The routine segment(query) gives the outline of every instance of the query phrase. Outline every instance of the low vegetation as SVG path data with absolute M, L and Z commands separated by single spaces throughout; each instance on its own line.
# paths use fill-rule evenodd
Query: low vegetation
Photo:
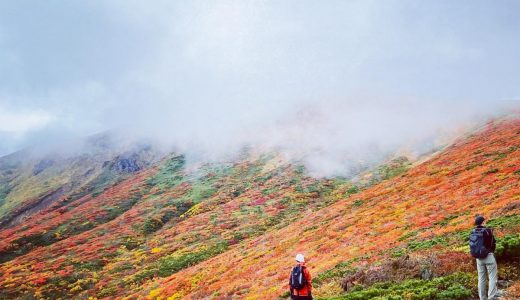
M 512 281 L 511 293 L 518 289 L 517 269 L 513 268 L 519 257 L 520 207 L 518 171 L 520 164 L 519 138 L 520 122 L 516 120 L 488 125 L 479 133 L 459 141 L 442 152 L 415 166 L 408 160 L 400 158 L 377 168 L 366 179 L 352 182 L 344 178 L 313 178 L 307 175 L 304 167 L 291 164 L 275 154 L 248 156 L 232 163 L 187 166 L 184 156 L 169 156 L 156 164 L 114 180 L 93 173 L 91 178 L 106 178 L 100 181 L 90 181 L 94 186 L 79 188 L 57 200 L 30 221 L 0 229 L 0 298 L 12 299 L 23 298 L 123 298 L 174 299 L 270 299 L 287 297 L 287 279 L 296 252 L 304 253 L 314 278 L 315 296 L 320 299 L 470 299 L 475 296 L 475 275 L 474 260 L 468 256 L 467 239 L 476 213 L 487 215 L 497 237 L 497 258 L 501 267 L 501 277 Z M 35 176 L 52 172 L 53 166 Z

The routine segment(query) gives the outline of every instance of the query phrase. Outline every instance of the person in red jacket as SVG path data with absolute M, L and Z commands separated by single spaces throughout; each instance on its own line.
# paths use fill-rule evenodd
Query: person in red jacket
M 312 279 L 310 273 L 308 269 L 305 265 L 305 260 L 303 254 L 296 254 L 296 260 L 297 264 L 292 270 L 289 282 L 290 291 L 291 295 L 291 299 L 296 300 L 312 300 Z

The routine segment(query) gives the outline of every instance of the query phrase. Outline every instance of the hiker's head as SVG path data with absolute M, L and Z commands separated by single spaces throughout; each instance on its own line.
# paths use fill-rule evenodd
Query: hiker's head
M 305 260 L 303 254 L 297 254 L 295 258 L 296 261 L 300 264 L 304 264 L 305 262 Z
M 479 215 L 477 217 L 476 215 L 475 221 L 475 225 L 479 226 L 483 224 L 485 220 L 485 218 L 483 216 Z

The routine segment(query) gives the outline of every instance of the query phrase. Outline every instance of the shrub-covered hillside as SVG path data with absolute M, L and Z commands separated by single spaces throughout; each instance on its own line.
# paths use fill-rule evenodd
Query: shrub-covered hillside
M 516 216 L 520 210 L 520 120 L 490 123 L 478 132 L 461 139 L 441 153 L 401 175 L 343 199 L 317 211 L 311 207 L 303 211 L 295 221 L 286 227 L 270 231 L 260 237 L 248 240 L 210 260 L 148 284 L 133 296 L 161 295 L 177 298 L 225 298 L 229 297 L 261 299 L 272 299 L 285 294 L 288 273 L 295 253 L 301 252 L 307 255 L 311 271 L 317 278 L 315 296 L 363 299 L 393 294 L 391 292 L 374 292 L 355 298 L 342 293 L 341 283 L 350 291 L 369 290 L 372 283 L 421 278 L 421 267 L 429 268 L 427 277 L 439 277 L 439 283 L 417 283 L 417 299 L 432 297 L 448 299 L 467 298 L 474 293 L 474 273 L 473 261 L 467 254 L 466 239 L 475 214 L 480 213 L 490 217 L 499 239 L 498 256 L 502 265 L 502 277 L 517 280 L 516 270 L 511 270 L 506 275 L 504 263 L 518 255 L 520 219 Z M 408 258 L 419 273 L 394 279 L 392 275 L 410 267 L 400 267 L 399 257 Z M 415 289 L 409 283 L 410 291 L 405 288 L 398 296 L 404 297 Z M 383 263 L 395 259 L 394 267 L 384 267 Z M 457 276 L 448 280 L 452 285 L 446 286 L 444 276 Z M 424 290 L 429 291 L 428 295 L 419 294 Z M 376 273 L 381 279 L 373 278 Z
M 475 271 L 472 260 L 467 253 L 466 239 L 475 214 L 481 213 L 489 217 L 499 240 L 497 251 L 500 271 L 510 297 L 520 297 L 520 287 L 517 266 L 520 253 L 520 118 L 492 122 L 418 165 L 399 159 L 377 169 L 380 175 L 369 183 L 353 183 L 341 178 L 318 179 L 307 176 L 303 168 L 289 163 L 275 154 L 262 155 L 227 164 L 188 165 L 182 155 L 168 155 L 155 164 L 151 162 L 116 179 L 103 181 L 102 169 L 120 171 L 120 159 L 101 167 L 95 180 L 88 181 L 55 199 L 23 222 L 15 222 L 0 228 L 0 298 L 53 299 L 61 298 L 196 299 L 273 299 L 286 297 L 287 279 L 296 252 L 305 253 L 314 281 L 314 296 L 325 299 L 469 299 L 475 295 Z

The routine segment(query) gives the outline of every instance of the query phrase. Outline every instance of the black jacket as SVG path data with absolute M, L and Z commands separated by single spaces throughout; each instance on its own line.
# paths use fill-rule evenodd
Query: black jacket
M 496 247 L 496 241 L 495 239 L 491 228 L 487 228 L 483 226 L 479 225 L 480 226 L 476 226 L 476 228 L 484 228 L 484 234 L 483 232 L 484 240 L 484 246 L 489 250 L 492 252 L 494 252 Z

